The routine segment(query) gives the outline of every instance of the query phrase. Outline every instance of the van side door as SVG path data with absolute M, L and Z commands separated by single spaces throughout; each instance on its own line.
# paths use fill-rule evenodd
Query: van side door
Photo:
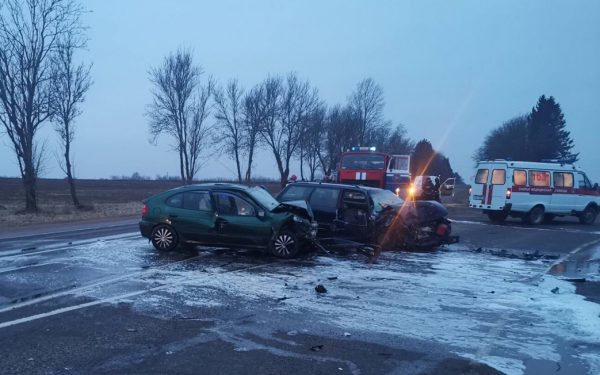
M 574 210 L 576 210 L 577 200 L 579 199 L 575 193 L 574 184 L 574 174 L 571 172 L 564 172 L 553 172 L 553 191 L 551 201 L 551 211 L 558 213 L 569 213 Z

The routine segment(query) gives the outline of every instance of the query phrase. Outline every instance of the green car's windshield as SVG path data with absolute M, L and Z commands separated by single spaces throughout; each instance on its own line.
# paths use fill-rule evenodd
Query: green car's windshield
M 257 202 L 270 211 L 272 210 L 280 204 L 268 191 L 260 187 L 253 187 L 248 190 L 248 192 Z
M 386 207 L 391 206 L 399 206 L 403 204 L 403 200 L 397 196 L 392 192 L 388 190 L 377 190 L 375 191 L 371 191 L 370 194 L 374 204 L 374 210 L 376 213 L 379 212 Z

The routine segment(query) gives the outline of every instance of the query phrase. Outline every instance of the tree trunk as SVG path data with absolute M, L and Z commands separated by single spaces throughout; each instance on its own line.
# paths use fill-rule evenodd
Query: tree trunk
M 77 197 L 76 192 L 75 185 L 72 174 L 72 167 L 70 161 L 70 141 L 66 139 L 65 146 L 65 166 L 67 177 L 68 183 L 70 188 L 70 192 L 73 203 L 76 208 L 81 208 L 81 205 Z M 68 125 L 67 127 L 67 138 L 68 136 Z
M 25 172 L 22 179 L 24 185 L 26 205 L 26 212 L 37 212 L 38 210 L 36 195 L 36 178 L 32 160 L 24 160 L 25 164 Z
M 249 151 L 248 158 L 247 169 L 245 175 L 245 180 L 246 182 L 250 182 L 251 178 L 252 167 L 253 159 L 253 154 L 254 150 L 252 147 Z
M 301 145 L 300 150 L 300 174 L 301 180 L 304 180 L 303 165 L 304 167 L 304 149 Z
M 289 169 L 284 170 L 286 171 L 281 172 L 280 187 L 283 188 L 287 185 L 288 180 L 289 176 Z
M 236 144 L 235 151 L 235 158 L 237 171 L 238 181 L 240 183 L 242 182 L 242 178 L 240 161 L 238 148 L 239 148 Z
M 184 170 L 183 152 L 180 144 L 179 150 L 180 166 L 180 170 L 181 180 L 185 182 L 186 180 Z

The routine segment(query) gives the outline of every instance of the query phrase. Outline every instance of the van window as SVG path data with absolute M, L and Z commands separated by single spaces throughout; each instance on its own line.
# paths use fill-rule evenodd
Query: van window
M 533 171 L 529 171 L 529 182 L 530 186 L 539 187 L 550 187 L 550 172 L 546 171 L 535 171 L 531 170 Z
M 475 183 L 479 184 L 483 184 L 487 183 L 489 172 L 489 170 L 487 169 L 479 169 L 477 172 L 475 179 Z
M 578 185 L 580 189 L 592 189 L 592 186 L 589 180 L 585 174 L 579 173 L 578 174 Z
M 514 170 L 513 175 L 513 179 L 514 185 L 519 186 L 526 186 L 527 184 L 527 174 L 525 170 Z
M 494 185 L 504 185 L 506 181 L 506 171 L 503 169 L 494 169 L 492 172 L 492 179 L 491 184 Z
M 573 187 L 574 185 L 574 178 L 572 173 L 559 172 L 555 172 L 553 173 L 554 183 L 554 187 Z

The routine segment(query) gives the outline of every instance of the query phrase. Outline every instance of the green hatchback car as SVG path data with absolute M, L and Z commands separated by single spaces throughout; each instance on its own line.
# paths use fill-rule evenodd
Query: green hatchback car
M 213 183 L 184 186 L 160 193 L 145 200 L 139 225 L 142 236 L 149 239 L 158 251 L 171 251 L 180 245 L 200 245 L 214 247 L 239 248 L 255 248 L 267 251 L 278 257 L 289 258 L 296 256 L 304 246 L 315 238 L 317 233 L 317 224 L 309 207 L 305 201 L 299 201 L 280 203 L 267 191 L 261 187 L 249 187 L 232 184 Z

